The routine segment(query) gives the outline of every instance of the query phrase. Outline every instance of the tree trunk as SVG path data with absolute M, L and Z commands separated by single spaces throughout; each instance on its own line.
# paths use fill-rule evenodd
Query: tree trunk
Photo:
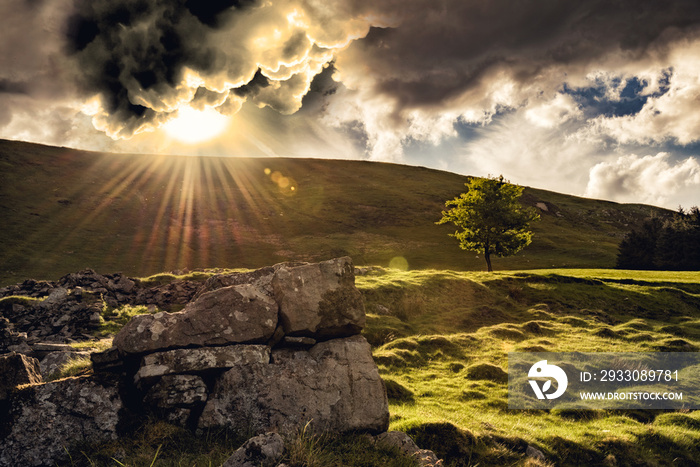
M 487 271 L 489 272 L 493 272 L 491 261 L 490 254 L 487 249 L 487 251 L 485 253 L 485 258 L 487 265 Z

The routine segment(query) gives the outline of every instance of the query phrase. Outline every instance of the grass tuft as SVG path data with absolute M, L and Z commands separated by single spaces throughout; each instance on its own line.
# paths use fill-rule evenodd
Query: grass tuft
M 135 316 L 149 313 L 148 308 L 144 305 L 139 305 L 133 306 L 127 304 L 115 309 L 105 306 L 101 315 L 103 319 L 97 334 L 101 337 L 107 337 L 115 335 L 117 333 Z
M 489 363 L 480 363 L 467 367 L 465 378 L 472 380 L 481 380 L 492 381 L 498 383 L 507 383 L 509 374 L 500 367 Z
M 82 357 L 76 357 L 69 360 L 59 368 L 59 370 L 51 375 L 46 381 L 52 381 L 69 377 L 87 375 L 92 373 L 92 363 L 90 358 L 86 356 Z
M 112 337 L 95 340 L 89 340 L 71 343 L 70 346 L 74 349 L 79 351 L 100 352 L 108 349 L 112 347 Z
M 414 396 L 413 392 L 393 379 L 384 378 L 384 382 L 386 387 L 387 397 L 392 401 L 396 403 L 411 403 L 415 402 Z
M 438 457 L 447 461 L 449 465 L 460 466 L 471 465 L 470 459 L 474 456 L 474 447 L 477 443 L 476 437 L 470 431 L 462 430 L 448 422 L 434 422 L 420 424 L 409 429 L 407 432 L 421 448 L 432 450 Z

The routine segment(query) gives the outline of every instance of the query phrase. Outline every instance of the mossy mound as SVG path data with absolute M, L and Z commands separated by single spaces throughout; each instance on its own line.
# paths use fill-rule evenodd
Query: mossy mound
M 498 383 L 508 383 L 508 374 L 501 367 L 488 363 L 480 363 L 468 367 L 466 370 L 466 374 L 465 378 L 472 380 L 486 380 Z

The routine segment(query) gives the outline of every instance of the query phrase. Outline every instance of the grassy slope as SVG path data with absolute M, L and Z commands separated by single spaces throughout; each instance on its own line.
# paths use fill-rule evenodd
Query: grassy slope
M 447 236 L 451 227 L 434 225 L 446 201 L 462 192 L 467 177 L 424 168 L 355 161 L 269 158 L 190 158 L 186 157 L 101 154 L 0 140 L 0 209 L 3 227 L 0 231 L 0 286 L 29 278 L 53 279 L 89 266 L 101 272 L 119 272 L 142 276 L 173 269 L 213 267 L 257 267 L 287 260 L 321 260 L 349 253 L 357 264 L 388 264 L 393 257 L 406 257 L 410 268 L 483 270 L 482 258 L 459 249 L 455 241 Z M 528 188 L 523 197 L 525 204 L 545 203 L 541 221 L 534 226 L 536 240 L 517 257 L 495 260 L 496 269 L 521 269 L 559 267 L 612 267 L 620 238 L 634 224 L 660 209 L 639 205 L 626 205 L 580 198 Z
M 366 301 L 368 323 L 363 333 L 373 345 L 374 357 L 387 384 L 390 399 L 391 429 L 409 432 L 423 448 L 433 449 L 449 466 L 554 465 L 631 465 L 640 466 L 695 465 L 700 456 L 700 411 L 537 411 L 509 410 L 507 404 L 507 353 L 515 351 L 639 351 L 700 351 L 700 272 L 658 272 L 580 269 L 513 271 L 490 273 L 441 270 L 402 271 L 372 267 L 355 281 Z M 78 447 L 71 451 L 76 465 L 111 465 L 110 458 L 119 452 L 128 465 L 147 465 L 158 453 L 159 465 L 207 465 L 223 461 L 243 440 L 230 433 L 214 432 L 198 437 L 162 422 L 152 421 L 132 435 L 104 445 Z M 300 438 L 288 441 L 290 466 L 358 466 L 411 465 L 405 460 L 367 444 L 366 438 L 352 436 L 324 438 Z M 683 374 L 685 390 L 700 388 L 700 373 Z M 547 461 L 538 461 L 524 455 L 529 444 L 544 452 Z M 131 311 L 127 306 L 117 314 Z
M 540 465 L 522 454 L 529 443 L 544 452 L 548 461 L 561 465 L 694 465 L 700 457 L 700 412 L 671 413 L 648 411 L 524 411 L 507 409 L 507 353 L 515 351 L 638 351 L 698 351 L 700 347 L 700 273 L 680 273 L 595 270 L 542 271 L 486 273 L 439 271 L 378 271 L 356 279 L 367 300 L 369 324 L 364 333 L 375 346 L 375 358 L 389 387 L 393 429 L 410 432 L 424 446 L 449 459 L 449 465 Z M 696 389 L 700 383 L 700 374 L 695 373 L 689 387 Z

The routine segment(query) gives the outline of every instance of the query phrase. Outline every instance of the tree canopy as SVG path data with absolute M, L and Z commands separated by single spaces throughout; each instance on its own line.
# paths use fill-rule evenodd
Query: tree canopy
M 687 211 L 681 209 L 671 218 L 663 219 L 656 217 L 646 220 L 639 228 L 628 233 L 619 245 L 619 249 L 616 266 L 621 269 L 672 270 L 700 270 L 700 209 L 696 206 Z
M 458 240 L 461 248 L 482 253 L 486 260 L 488 272 L 492 272 L 491 255 L 502 257 L 513 255 L 532 242 L 532 233 L 529 229 L 531 222 L 539 219 L 539 215 L 530 208 L 524 208 L 519 201 L 523 191 L 523 187 L 511 184 L 501 177 L 474 178 L 465 184 L 467 191 L 444 204 L 451 209 L 443 212 L 438 224 L 453 223 L 458 229 L 452 236 Z

